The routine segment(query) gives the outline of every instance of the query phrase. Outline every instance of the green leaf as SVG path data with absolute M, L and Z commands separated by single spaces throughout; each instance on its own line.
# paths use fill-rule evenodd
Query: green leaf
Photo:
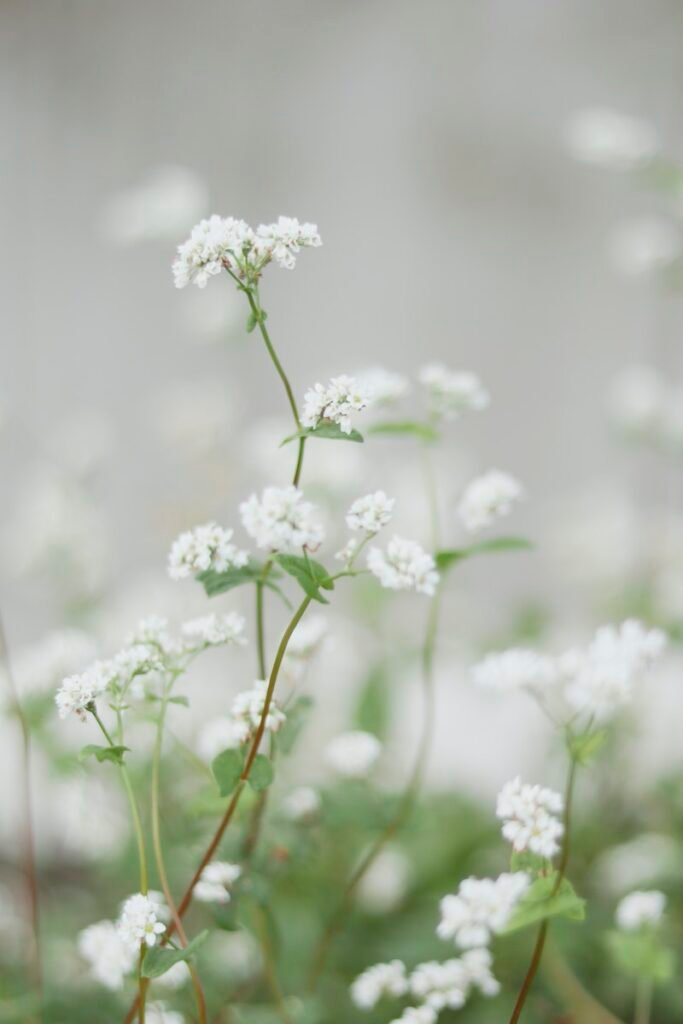
M 209 930 L 203 930 L 183 949 L 170 949 L 158 946 L 148 949 L 144 957 L 141 969 L 142 976 L 151 979 L 160 977 L 178 962 L 187 961 L 205 941 L 209 934 Z
M 183 695 L 178 695 L 167 698 L 167 702 L 173 704 L 179 705 L 185 707 L 189 707 L 190 705 L 189 699 Z
M 675 974 L 676 959 L 673 951 L 664 945 L 652 929 L 644 928 L 634 932 L 612 931 L 606 935 L 607 946 L 618 968 L 628 974 L 637 977 L 650 979 L 657 982 L 668 982 Z
M 298 698 L 286 707 L 286 720 L 274 736 L 277 746 L 283 753 L 287 754 L 291 752 L 305 723 L 306 718 L 314 703 L 310 696 L 305 695 Z
M 371 733 L 381 739 L 386 736 L 389 722 L 391 689 L 388 683 L 387 674 L 383 665 L 379 664 L 373 668 L 367 677 L 362 687 L 358 698 L 353 717 L 354 728 Z
M 556 893 L 554 891 L 558 873 L 540 877 L 533 882 L 512 914 L 501 934 L 507 934 L 549 918 L 560 916 L 576 921 L 582 921 L 585 917 L 585 901 L 577 896 L 571 884 L 567 879 L 563 879 Z
M 320 587 L 331 591 L 334 587 L 334 583 L 330 578 L 330 574 L 322 564 L 308 557 L 284 554 L 278 554 L 274 557 L 282 568 L 297 581 L 307 595 L 311 598 L 325 604 L 329 603 L 320 593 Z
M 246 332 L 249 334 L 253 332 L 258 322 L 258 318 L 256 316 L 253 311 L 250 311 L 246 323 Z
M 287 605 L 291 607 L 290 603 L 274 580 L 281 578 L 281 573 L 272 568 L 263 576 L 263 565 L 251 560 L 247 565 L 239 568 L 231 568 L 222 573 L 214 570 L 207 570 L 197 575 L 197 579 L 203 586 L 208 597 L 214 597 L 242 585 L 259 582 L 266 587 L 280 596 Z
M 272 763 L 269 758 L 262 754 L 257 754 L 254 760 L 249 774 L 248 781 L 255 792 L 260 792 L 268 788 L 272 783 L 274 776 L 274 772 Z
M 518 537 L 499 537 L 488 541 L 484 541 L 466 548 L 442 550 L 435 553 L 435 561 L 438 569 L 442 571 L 449 569 L 455 563 L 480 554 L 485 554 L 503 551 L 526 550 L 533 548 L 532 543 L 524 538 Z
M 83 747 L 80 752 L 78 760 L 83 761 L 93 755 L 99 763 L 107 761 L 120 765 L 124 764 L 124 755 L 130 748 L 123 746 L 115 746 L 105 747 L 91 744 Z
M 213 761 L 211 767 L 222 797 L 229 796 L 234 790 L 239 782 L 243 767 L 243 753 L 235 748 L 229 748 L 220 753 Z
M 582 766 L 586 766 L 590 763 L 603 747 L 609 736 L 609 732 L 605 729 L 601 729 L 587 734 L 571 737 L 568 744 L 570 754 L 575 761 Z
M 331 421 L 322 420 L 316 427 L 302 429 L 284 439 L 281 443 L 280 447 L 293 441 L 299 439 L 318 438 L 334 440 L 349 441 L 363 444 L 364 438 L 357 430 L 353 429 L 348 433 L 343 432 L 338 424 Z
M 368 433 L 374 434 L 404 436 L 412 436 L 424 442 L 432 442 L 438 440 L 439 434 L 437 430 L 430 424 L 417 421 L 389 421 L 372 424 L 368 429 Z

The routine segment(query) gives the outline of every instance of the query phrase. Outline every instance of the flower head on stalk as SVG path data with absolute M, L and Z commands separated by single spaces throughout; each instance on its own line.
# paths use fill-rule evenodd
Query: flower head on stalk
M 563 809 L 563 799 L 560 794 L 542 786 L 525 784 L 518 777 L 505 784 L 498 796 L 496 814 L 503 822 L 502 834 L 512 845 L 516 853 L 528 851 L 548 859 L 552 858 L 560 849 L 559 841 L 565 829 L 557 816 Z
M 616 909 L 615 918 L 617 926 L 621 931 L 637 931 L 645 927 L 655 927 L 660 924 L 666 907 L 666 897 L 661 891 L 655 890 L 635 891 L 630 893 L 621 900 Z
M 301 223 L 295 218 L 280 216 L 275 223 L 259 225 L 255 230 L 242 220 L 231 217 L 225 218 L 215 214 L 196 225 L 188 239 L 179 246 L 172 270 L 176 287 L 183 288 L 192 282 L 203 289 L 210 278 L 225 269 L 250 283 L 257 281 L 260 274 L 269 263 L 274 262 L 287 269 L 292 269 L 296 262 L 296 257 L 303 247 L 317 247 L 323 244 L 315 224 Z
M 498 519 L 508 515 L 514 506 L 523 496 L 523 489 L 520 483 L 509 474 L 496 470 L 492 470 L 470 482 L 467 487 L 458 507 L 458 514 L 467 531 L 475 532 L 489 526 Z
M 176 581 L 210 569 L 223 572 L 232 567 L 243 567 L 248 562 L 248 553 L 236 547 L 232 542 L 233 530 L 225 529 L 214 522 L 210 522 L 183 533 L 174 541 L 169 555 L 168 568 L 169 576 Z
M 317 549 L 324 539 L 323 527 L 314 519 L 315 506 L 304 500 L 303 492 L 291 485 L 283 488 L 266 487 L 259 498 L 255 493 L 240 505 L 240 513 L 245 530 L 255 540 L 257 547 L 274 552 L 294 553 L 303 547 L 312 550 Z
M 470 877 L 461 882 L 457 894 L 445 896 L 441 902 L 441 920 L 437 929 L 438 936 L 443 939 L 453 939 L 456 945 L 464 949 L 487 946 L 493 936 L 504 928 L 516 906 L 530 885 L 530 876 L 524 872 L 503 873 L 496 879 Z
M 268 686 L 265 680 L 257 680 L 251 689 L 238 694 L 235 698 L 232 707 L 232 719 L 234 724 L 235 736 L 239 743 L 245 743 L 252 737 L 257 730 L 264 710 Z M 285 722 L 286 716 L 274 700 L 271 700 L 265 722 L 265 729 L 271 734 L 277 732 Z
M 434 363 L 424 366 L 419 373 L 419 381 L 426 390 L 430 411 L 434 416 L 450 419 L 456 418 L 466 411 L 481 411 L 488 406 L 490 399 L 489 395 L 476 375 L 466 371 L 452 371 L 441 364 Z
M 138 893 L 129 897 L 123 905 L 118 924 L 119 935 L 125 944 L 133 950 L 138 950 L 141 945 L 154 946 L 166 927 L 164 923 L 158 919 L 159 908 L 157 903 L 146 894 Z
M 416 542 L 395 535 L 387 546 L 386 551 L 376 548 L 371 548 L 368 553 L 367 562 L 368 567 L 383 587 L 395 590 L 413 589 L 428 596 L 433 596 L 439 581 L 439 577 L 433 557 L 429 554 Z
M 348 435 L 352 432 L 351 414 L 365 409 L 371 401 L 371 394 L 352 377 L 342 375 L 331 379 L 327 385 L 317 383 L 306 392 L 301 419 L 302 426 L 312 429 L 323 423 L 332 423 L 338 425 L 342 433 Z

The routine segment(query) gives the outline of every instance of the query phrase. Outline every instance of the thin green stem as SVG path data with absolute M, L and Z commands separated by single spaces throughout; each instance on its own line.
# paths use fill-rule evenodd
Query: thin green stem
M 263 957 L 265 977 L 272 996 L 278 1014 L 284 1024 L 292 1024 L 292 1020 L 289 1014 L 278 978 L 272 941 L 269 931 L 267 918 L 265 912 L 259 908 L 259 932 Z
M 266 665 L 265 642 L 264 611 L 264 583 L 260 580 L 256 580 L 256 642 L 259 679 L 265 679 L 267 672 Z
M 561 856 L 557 874 L 552 892 L 553 896 L 557 894 L 565 876 L 570 854 L 570 834 L 572 818 L 572 806 L 578 763 L 575 757 L 570 755 L 570 764 L 567 779 L 564 803 L 564 837 Z M 542 958 L 548 931 L 548 921 L 544 920 L 539 929 L 529 965 L 511 1015 L 509 1024 L 515 1024 L 519 1021 L 540 965 Z
M 640 978 L 637 984 L 634 1024 L 650 1024 L 652 1006 L 653 986 L 651 978 Z

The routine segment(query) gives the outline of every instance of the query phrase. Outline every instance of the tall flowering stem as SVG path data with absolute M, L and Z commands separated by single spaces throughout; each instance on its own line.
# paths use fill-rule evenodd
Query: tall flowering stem
M 33 814 L 31 784 L 31 736 L 29 723 L 21 703 L 14 678 L 2 616 L 0 616 L 0 660 L 9 689 L 12 705 L 19 722 L 21 734 L 23 825 L 22 847 L 28 907 L 31 921 L 31 935 L 29 961 L 35 990 L 39 997 L 42 993 L 42 967 L 41 960 L 39 891 L 33 827 Z
M 570 751 L 570 761 L 564 801 L 564 836 L 562 850 L 557 875 L 551 895 L 555 896 L 559 890 L 566 873 L 570 855 L 570 834 L 572 818 L 572 807 L 578 763 L 576 756 Z M 515 1024 L 519 1021 L 541 963 L 548 932 L 548 921 L 546 918 L 539 928 L 530 963 L 521 987 L 510 1019 L 509 1024 Z
M 201 876 L 204 869 L 212 859 L 227 829 L 233 818 L 246 785 L 263 737 L 280 670 L 291 636 L 308 608 L 311 598 L 306 597 L 299 606 L 283 634 L 278 647 L 270 674 L 259 723 L 251 741 L 240 778 L 224 814 L 212 838 L 207 847 L 193 876 L 177 906 L 177 917 L 181 920 L 192 901 L 194 889 Z M 125 1024 L 132 1024 L 136 1016 L 140 996 L 134 1001 L 125 1019 Z M 169 941 L 177 927 L 173 918 L 161 941 L 164 944 Z

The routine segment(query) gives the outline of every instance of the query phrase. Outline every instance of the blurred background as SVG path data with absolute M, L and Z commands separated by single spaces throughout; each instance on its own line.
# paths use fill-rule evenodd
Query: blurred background
M 288 409 L 257 336 L 245 333 L 245 310 L 226 279 L 177 293 L 169 271 L 176 247 L 200 218 L 215 212 L 257 223 L 285 214 L 318 223 L 323 249 L 303 253 L 293 274 L 271 268 L 261 290 L 270 328 L 299 398 L 314 381 L 379 365 L 412 380 L 405 414 L 420 406 L 417 370 L 430 360 L 478 373 L 493 396 L 489 410 L 455 423 L 437 457 L 445 543 L 464 543 L 454 508 L 467 480 L 494 466 L 520 478 L 527 498 L 503 531 L 530 537 L 535 551 L 465 566 L 450 589 L 438 672 L 441 715 L 429 769 L 430 785 L 490 798 L 510 774 L 538 769 L 548 756 L 544 724 L 534 709 L 513 701 L 497 704 L 467 686 L 468 666 L 483 652 L 516 640 L 558 646 L 585 641 L 597 624 L 635 613 L 676 633 L 683 618 L 681 279 L 683 11 L 679 0 L 577 0 L 573 3 L 334 0 L 231 2 L 7 0 L 2 5 L 3 202 L 2 301 L 4 336 L 0 396 L 0 607 L 19 682 L 25 693 L 77 668 L 95 651 L 114 651 L 140 616 L 154 612 L 176 618 L 206 611 L 203 594 L 167 581 L 164 560 L 177 532 L 208 519 L 237 526 L 237 504 L 252 490 L 288 479 L 291 452 L 276 447 L 289 428 Z M 342 536 L 342 512 L 356 495 L 380 486 L 398 498 L 397 530 L 427 542 L 428 521 L 419 455 L 409 443 L 380 440 L 309 453 L 306 489 L 322 507 L 332 536 Z M 316 737 L 299 759 L 302 779 L 315 775 L 319 746 L 350 713 L 383 636 L 357 625 L 357 607 L 329 612 L 330 639 L 310 683 L 326 680 Z M 628 773 L 637 788 L 680 768 L 679 657 L 674 652 L 644 703 Z M 73 816 L 50 819 L 54 793 L 40 787 L 38 832 L 43 849 L 83 846 L 82 795 L 75 794 Z M 386 742 L 397 754 L 413 741 L 418 696 L 408 668 Z M 180 729 L 196 745 L 203 720 L 214 711 L 221 660 L 212 664 Z M 419 600 L 398 598 L 391 607 L 389 626 L 420 632 L 424 610 Z M 0 813 L 0 844 L 12 855 L 17 809 L 9 792 Z M 2 723 L 2 774 L 11 777 L 18 750 L 14 721 Z M 38 753 L 37 776 L 73 790 Z

